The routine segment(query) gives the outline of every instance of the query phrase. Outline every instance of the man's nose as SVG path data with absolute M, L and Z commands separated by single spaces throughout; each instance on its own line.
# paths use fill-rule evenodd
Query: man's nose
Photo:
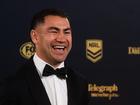
M 57 36 L 56 40 L 59 42 L 64 42 L 65 40 L 65 36 L 63 32 L 60 32 Z

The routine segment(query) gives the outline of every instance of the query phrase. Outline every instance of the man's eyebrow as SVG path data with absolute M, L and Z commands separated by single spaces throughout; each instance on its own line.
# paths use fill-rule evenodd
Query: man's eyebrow
M 48 30 L 54 30 L 59 31 L 60 29 L 56 27 L 49 27 Z M 65 31 L 71 31 L 71 28 L 67 28 L 65 29 L 63 30 Z
M 71 31 L 71 28 L 67 28 L 65 29 L 63 30 L 65 31 Z
M 56 27 L 49 27 L 48 30 L 55 30 L 59 31 L 60 29 Z

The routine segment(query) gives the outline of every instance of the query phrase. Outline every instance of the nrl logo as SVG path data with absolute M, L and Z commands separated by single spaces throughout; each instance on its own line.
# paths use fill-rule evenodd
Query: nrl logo
M 90 39 L 86 40 L 86 55 L 87 59 L 93 62 L 94 63 L 95 63 L 100 60 L 103 56 L 103 44 L 102 40 L 96 39 Z
M 30 59 L 33 54 L 34 56 L 35 51 L 35 47 L 33 43 L 31 42 L 27 42 L 23 44 L 22 44 L 19 50 L 20 51 L 20 55 L 24 58 L 26 59 Z

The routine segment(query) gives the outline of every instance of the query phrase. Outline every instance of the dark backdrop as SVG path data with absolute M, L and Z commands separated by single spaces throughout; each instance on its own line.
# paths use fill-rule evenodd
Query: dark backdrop
M 64 9 L 69 15 L 71 19 L 71 23 L 73 30 L 73 47 L 71 52 L 67 60 L 67 62 L 71 65 L 78 71 L 82 74 L 86 76 L 90 84 L 95 84 L 98 86 L 112 86 L 114 83 L 119 89 L 114 93 L 118 94 L 118 97 L 112 97 L 111 101 L 108 98 L 91 96 L 91 100 L 90 105 L 136 105 L 140 104 L 139 100 L 140 96 L 140 80 L 139 76 L 140 54 L 140 8 L 140 0 L 0 0 L 0 32 L 1 36 L 0 41 L 0 47 L 1 51 L 0 58 L 0 63 L 1 67 L 0 72 L 0 87 L 2 82 L 6 77 L 11 75 L 15 73 L 18 66 L 26 60 L 20 55 L 19 50 L 20 46 L 25 42 L 29 41 L 29 36 L 28 31 L 31 18 L 33 14 L 42 9 L 47 8 L 57 8 Z M 94 63 L 86 58 L 86 39 L 99 39 L 103 41 L 103 55 L 102 59 Z M 137 48 L 137 53 L 128 54 L 128 47 Z

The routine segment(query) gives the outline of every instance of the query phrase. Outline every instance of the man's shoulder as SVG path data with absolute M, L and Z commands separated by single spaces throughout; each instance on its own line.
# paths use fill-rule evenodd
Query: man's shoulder
M 33 59 L 28 59 L 30 60 L 27 60 L 20 65 L 17 70 L 20 70 L 33 67 L 34 65 Z
M 21 65 L 20 64 L 20 68 L 19 66 L 16 71 L 10 75 L 5 78 L 5 81 L 6 85 L 11 86 L 9 85 L 14 86 L 15 85 L 16 87 L 18 83 L 19 85 L 17 86 L 19 86 L 26 82 L 26 78 L 28 74 L 32 74 L 30 72 L 34 70 L 30 70 L 34 68 L 33 62 L 29 60 L 25 62 Z
M 77 67 L 76 69 L 69 67 L 67 67 L 68 73 L 68 78 L 71 78 L 73 80 L 85 83 L 89 82 L 88 81 L 85 75 L 84 75 L 77 70 Z
M 31 69 L 34 69 L 34 62 L 33 64 L 32 60 L 26 60 L 26 61 L 20 64 L 21 65 L 17 67 L 19 68 L 16 68 L 15 72 L 12 73 L 5 78 L 6 81 L 11 81 L 20 80 L 21 78 L 25 78 L 25 75 L 29 72 L 30 72 Z
M 23 63 L 21 64 L 19 68 L 17 68 L 17 72 L 16 73 L 17 75 L 21 75 L 27 72 L 31 72 L 29 71 L 35 69 L 35 67 L 34 63 L 32 59 L 28 59 L 30 60 L 27 60 Z

